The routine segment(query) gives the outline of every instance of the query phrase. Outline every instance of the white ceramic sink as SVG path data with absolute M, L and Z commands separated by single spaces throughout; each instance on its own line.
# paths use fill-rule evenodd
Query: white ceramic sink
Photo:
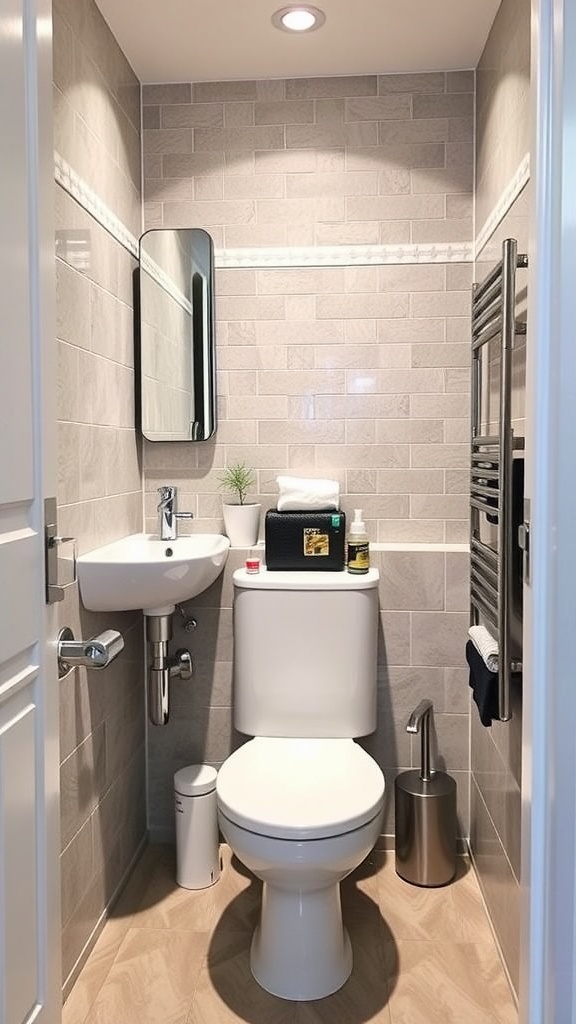
M 80 556 L 77 561 L 79 585 L 84 607 L 94 611 L 120 611 L 140 608 L 148 615 L 170 614 L 177 603 L 193 598 L 209 587 L 224 569 L 230 544 L 228 538 L 218 534 L 199 534 L 179 537 L 172 541 L 163 541 L 156 535 L 138 533 L 124 538 Z

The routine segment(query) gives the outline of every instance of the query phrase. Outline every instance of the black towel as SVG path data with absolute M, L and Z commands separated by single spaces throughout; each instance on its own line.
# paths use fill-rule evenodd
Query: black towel
M 478 708 L 481 722 L 486 727 L 490 726 L 493 720 L 499 719 L 498 696 L 498 674 L 490 671 L 471 640 L 467 640 L 466 649 L 466 658 L 470 669 L 469 684 L 473 692 L 473 698 Z

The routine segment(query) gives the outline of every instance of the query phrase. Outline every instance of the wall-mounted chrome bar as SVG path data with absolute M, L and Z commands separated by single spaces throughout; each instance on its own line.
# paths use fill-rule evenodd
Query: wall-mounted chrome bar
M 521 663 L 512 659 L 511 640 L 511 621 L 513 590 L 512 555 L 515 539 L 513 535 L 513 451 L 524 449 L 524 439 L 514 437 L 511 421 L 512 353 L 515 335 L 526 332 L 526 325 L 515 322 L 516 269 L 528 265 L 527 255 L 518 255 L 516 239 L 506 239 L 503 244 L 501 260 L 480 284 L 474 286 L 472 302 L 472 364 L 470 518 L 471 575 L 470 619 L 473 625 L 482 617 L 496 630 L 499 647 L 498 701 L 500 721 L 510 720 L 510 684 L 512 672 L 521 671 Z M 488 343 L 500 339 L 499 353 L 500 361 L 499 418 L 498 434 L 483 433 L 483 382 L 482 351 Z M 482 539 L 480 527 L 486 515 L 497 531 L 497 546 L 493 548 Z
M 497 446 L 499 443 L 499 435 L 479 435 L 474 438 L 477 446 Z M 486 454 L 482 455 L 479 451 L 478 453 L 473 453 L 473 460 L 482 462 L 487 460 Z M 490 453 L 490 461 L 499 460 L 499 451 L 497 450 Z
M 493 269 L 484 279 L 481 283 L 476 284 L 474 290 L 474 302 L 479 303 L 486 295 L 489 289 L 501 278 L 502 270 L 502 264 L 499 262 Z
M 59 633 L 57 643 L 58 674 L 61 680 L 75 667 L 83 667 L 100 670 L 108 666 L 124 648 L 124 640 L 121 634 L 115 630 L 107 630 L 89 640 L 76 640 L 72 630 L 68 627 L 64 627 Z
M 471 559 L 471 572 L 477 576 L 480 580 L 485 582 L 485 585 L 497 591 L 498 585 L 498 577 L 497 572 L 488 566 L 480 559 L 473 557 Z
M 500 333 L 500 326 L 499 322 L 502 314 L 502 304 L 500 301 L 496 304 L 492 304 L 482 316 L 478 317 L 476 324 L 476 337 L 473 344 L 473 348 L 478 348 Z
M 480 541 L 473 537 L 471 541 L 471 548 L 472 556 L 480 560 L 483 560 L 488 566 L 494 570 L 497 570 L 497 556 L 493 549 L 488 545 Z

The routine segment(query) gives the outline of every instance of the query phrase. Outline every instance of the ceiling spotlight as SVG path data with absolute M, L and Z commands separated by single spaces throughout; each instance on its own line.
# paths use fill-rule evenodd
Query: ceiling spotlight
M 324 12 L 314 6 L 306 5 L 292 5 L 281 8 L 272 15 L 272 23 L 279 29 L 290 32 L 307 32 L 315 30 L 321 27 L 324 23 L 326 19 Z

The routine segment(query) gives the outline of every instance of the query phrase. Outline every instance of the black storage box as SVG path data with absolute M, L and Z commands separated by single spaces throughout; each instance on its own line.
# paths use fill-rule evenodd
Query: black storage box
M 346 517 L 342 511 L 294 511 L 280 512 L 270 509 L 265 516 L 265 562 L 268 570 L 315 570 L 342 571 L 345 566 Z

